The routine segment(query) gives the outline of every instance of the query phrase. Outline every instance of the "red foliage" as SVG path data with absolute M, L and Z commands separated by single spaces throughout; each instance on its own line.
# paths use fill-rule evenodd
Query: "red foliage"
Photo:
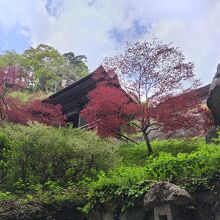
M 0 68 L 0 92 L 1 94 L 5 92 L 5 91 L 12 90 L 18 90 L 26 87 L 27 83 L 27 77 L 24 77 L 22 72 L 21 69 L 16 67 L 11 66 L 9 67 Z
M 36 121 L 47 125 L 54 126 L 64 125 L 66 120 L 66 116 L 64 115 L 63 114 L 61 110 L 61 105 L 55 105 L 43 102 L 42 102 L 39 100 L 35 100 L 29 104 L 27 111 L 30 115 L 31 116 L 29 120 L 30 121 Z
M 199 100 L 195 91 L 190 91 L 192 92 L 187 92 L 180 95 L 174 97 L 170 97 L 162 103 L 157 106 L 154 110 L 153 116 L 154 120 L 158 122 L 158 124 L 161 128 L 160 130 L 167 134 L 165 136 L 170 136 L 174 135 L 179 136 L 193 136 L 204 135 L 207 131 L 209 129 L 211 120 L 208 114 L 208 110 L 202 107 L 200 100 Z
M 88 96 L 90 100 L 88 106 L 81 111 L 81 115 L 86 118 L 87 123 L 93 123 L 92 125 L 96 127 L 99 135 L 106 136 L 116 136 L 116 131 L 123 125 L 128 122 L 129 118 L 130 118 L 137 108 L 137 105 L 131 101 L 131 100 L 126 94 L 123 90 L 116 87 L 113 87 L 102 82 L 97 86 L 95 90 L 91 91 Z
M 27 81 L 25 77 L 23 77 L 22 72 L 19 68 L 11 66 L 9 67 L 0 68 L 0 114 L 2 121 L 5 117 L 5 113 L 9 108 L 9 106 L 8 105 L 11 100 L 12 99 L 7 97 L 9 96 L 7 96 L 9 92 L 19 90 L 25 87 L 26 85 L 26 81 Z
M 178 135 L 180 128 L 184 136 L 191 136 L 205 134 L 211 122 L 208 110 L 201 107 L 201 104 L 197 97 L 195 92 L 190 92 L 174 97 L 167 98 L 164 102 L 159 104 L 156 106 L 149 106 L 133 102 L 125 92 L 120 88 L 112 87 L 102 82 L 94 90 L 89 93 L 89 102 L 86 108 L 82 109 L 81 115 L 85 118 L 88 123 L 93 123 L 92 125 L 96 127 L 99 135 L 104 136 L 117 136 L 116 132 L 120 127 L 125 126 L 125 131 L 135 131 L 140 130 L 147 125 L 146 132 L 149 133 L 153 130 L 160 130 L 167 134 L 166 136 Z M 129 121 L 133 123 L 128 126 Z
M 9 103 L 9 107 L 6 113 L 7 115 L 7 120 L 14 123 L 18 123 L 20 124 L 27 125 L 28 122 L 34 122 L 34 121 L 45 124 L 46 125 L 53 126 L 57 126 L 65 124 L 66 117 L 62 114 L 61 108 L 60 104 L 55 106 L 51 104 L 42 102 L 39 100 L 34 100 L 27 103 L 23 104 L 13 98 Z
M 33 100 L 26 103 L 22 103 L 17 99 L 13 98 L 7 94 L 12 91 L 17 91 L 25 88 L 29 80 L 29 78 L 22 75 L 22 71 L 15 67 L 0 68 L 0 112 L 1 120 L 6 120 L 11 122 L 18 123 L 26 125 L 29 122 L 37 121 L 37 122 L 53 126 L 63 125 L 65 122 L 65 117 L 62 113 L 60 105 L 54 105 L 42 102 L 39 100 Z
M 119 54 L 114 57 L 105 59 L 105 67 L 117 71 L 122 89 L 118 85 L 112 84 L 107 80 L 98 84 L 96 88 L 88 94 L 89 102 L 86 108 L 81 112 L 88 123 L 95 122 L 97 126 L 99 134 L 106 136 L 115 135 L 114 131 L 120 127 L 126 125 L 129 121 L 129 125 L 134 127 L 136 131 L 142 132 L 144 138 L 148 146 L 149 153 L 153 153 L 149 141 L 148 135 L 154 130 L 160 130 L 167 133 L 167 135 L 175 134 L 178 130 L 182 130 L 194 135 L 201 134 L 204 130 L 204 125 L 207 121 L 207 112 L 201 108 L 201 104 L 194 91 L 200 83 L 194 77 L 193 71 L 194 65 L 190 62 L 186 64 L 184 56 L 178 48 L 173 47 L 169 44 L 164 44 L 154 39 L 153 42 L 149 42 L 137 43 L 133 45 L 128 44 L 124 53 Z M 95 75 L 97 81 L 101 77 L 99 73 Z M 186 91 L 186 85 L 189 87 Z
M 8 107 L 4 109 L 3 114 L 4 118 L 3 119 L 10 122 L 17 123 L 25 125 L 27 124 L 27 113 L 24 105 L 18 100 L 11 97 L 6 97 L 7 106 Z

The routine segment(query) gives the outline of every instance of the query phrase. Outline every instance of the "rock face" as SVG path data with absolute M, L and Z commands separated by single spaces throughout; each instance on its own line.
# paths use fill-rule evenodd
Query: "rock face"
M 191 202 L 192 200 L 191 196 L 190 195 L 186 190 L 182 189 L 178 186 L 171 183 L 165 182 L 161 182 L 156 184 L 146 193 L 144 200 L 144 206 L 145 208 L 149 208 L 159 205 L 157 204 L 169 203 L 177 205 L 185 205 Z
M 0 220 L 58 220 L 62 219 L 63 220 L 84 220 L 86 219 L 74 206 L 70 204 L 70 206 L 67 205 L 63 207 L 61 205 L 60 207 L 56 205 L 42 205 L 36 202 L 22 203 L 18 201 L 0 201 Z
M 43 219 L 43 215 L 44 211 L 43 207 L 37 204 L 27 204 L 29 205 L 22 204 L 16 201 L 0 201 L 0 219 L 9 220 L 15 220 L 22 219 L 20 220 L 31 219 Z
M 211 143 L 212 142 L 212 138 L 216 138 L 217 136 L 216 130 L 216 126 L 220 126 L 220 64 L 218 64 L 216 73 L 211 84 L 209 93 L 207 101 L 207 105 L 211 111 L 214 119 L 215 125 L 208 133 L 206 137 L 206 141 L 207 143 Z
M 220 64 L 218 64 L 217 71 L 215 75 L 211 84 L 209 93 L 207 101 L 207 105 L 211 111 L 213 115 L 215 121 L 215 125 L 218 126 L 220 126 L 220 92 Z

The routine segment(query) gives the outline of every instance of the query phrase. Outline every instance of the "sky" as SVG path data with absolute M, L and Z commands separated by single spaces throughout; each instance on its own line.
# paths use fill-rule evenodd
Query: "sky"
M 195 75 L 205 84 L 210 83 L 216 71 L 217 64 L 220 63 L 220 0 L 0 0 L 0 53 L 6 50 L 12 50 L 18 53 L 22 53 L 31 46 L 35 46 L 41 43 L 47 44 L 52 46 L 62 53 L 72 51 L 77 55 L 86 55 L 88 59 L 88 65 L 91 72 L 95 69 L 102 63 L 104 57 L 113 55 L 122 50 L 127 41 L 132 42 L 138 41 L 151 40 L 153 35 L 167 43 L 173 42 L 173 46 L 179 46 L 183 52 L 187 61 L 191 61 L 195 63 Z

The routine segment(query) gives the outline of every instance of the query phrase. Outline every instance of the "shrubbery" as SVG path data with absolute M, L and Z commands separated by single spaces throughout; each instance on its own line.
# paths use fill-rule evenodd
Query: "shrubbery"
M 5 174 L 4 186 L 8 188 L 8 187 L 21 180 L 23 183 L 42 184 L 48 181 L 57 181 L 62 185 L 69 181 L 76 182 L 80 180 L 84 177 L 93 177 L 102 170 L 105 171 L 117 164 L 117 159 L 116 148 L 109 141 L 97 137 L 94 133 L 72 128 L 56 128 L 48 127 L 38 124 L 30 124 L 29 126 L 13 125 L 9 124 L 0 129 L 0 140 L 2 144 L 0 155 L 1 157 L 1 166 L 7 168 L 7 172 Z
M 196 149 L 192 146 L 192 152 L 174 154 L 162 152 L 156 156 L 152 156 L 147 159 L 144 167 L 136 166 L 121 166 L 106 173 L 101 173 L 97 181 L 92 182 L 90 185 L 89 197 L 89 202 L 83 211 L 88 212 L 96 203 L 107 204 L 111 204 L 119 208 L 122 203 L 121 209 L 125 208 L 129 206 L 133 206 L 138 199 L 142 199 L 151 184 L 155 182 L 164 181 L 168 181 L 174 183 L 183 187 L 190 191 L 194 191 L 200 188 L 207 188 L 211 182 L 215 177 L 219 177 L 220 163 L 220 146 L 212 145 L 207 146 L 200 141 L 200 145 Z M 165 145 L 169 143 L 164 140 Z
M 156 140 L 152 141 L 152 147 L 155 155 L 157 155 L 162 152 L 170 153 L 175 156 L 179 153 L 189 153 L 197 149 L 197 147 L 203 143 L 203 140 L 202 140 L 198 138 L 194 138 L 192 139 L 176 139 L 160 140 Z M 121 145 L 119 149 L 119 154 L 121 155 L 122 159 L 122 164 L 125 165 L 132 165 L 145 166 L 146 160 L 148 156 L 145 143 L 141 142 L 137 144 L 131 144 Z
M 214 144 L 210 145 L 206 145 L 203 140 L 199 139 L 179 140 L 169 140 L 153 141 L 152 145 L 154 150 L 155 154 L 149 157 L 147 155 L 145 144 L 141 143 L 134 145 L 133 144 L 118 146 L 114 143 L 98 137 L 92 132 L 71 128 L 53 128 L 38 124 L 32 124 L 25 126 L 10 124 L 6 124 L 0 128 L 0 200 L 5 200 L 9 199 L 13 200 L 18 199 L 25 203 L 34 202 L 48 205 L 52 204 L 60 206 L 73 205 L 87 213 L 97 204 L 107 204 L 122 210 L 128 207 L 134 206 L 138 201 L 142 201 L 143 197 L 148 190 L 152 183 L 160 181 L 168 181 L 179 185 L 193 192 L 198 189 L 211 187 L 210 183 L 216 178 L 219 178 L 220 162 L 220 147 Z

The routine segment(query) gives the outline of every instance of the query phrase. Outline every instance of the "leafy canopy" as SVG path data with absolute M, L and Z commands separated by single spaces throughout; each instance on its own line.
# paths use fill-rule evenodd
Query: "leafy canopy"
M 0 67 L 6 67 L 13 66 L 21 69 L 24 74 L 29 77 L 29 81 L 27 87 L 30 92 L 43 91 L 44 93 L 55 92 L 69 85 L 75 81 L 87 75 L 89 72 L 88 68 L 86 64 L 87 58 L 83 55 L 75 56 L 73 52 L 66 53 L 62 55 L 59 51 L 52 47 L 48 45 L 44 44 L 39 44 L 38 46 L 27 49 L 24 53 L 20 55 L 14 52 L 10 51 L 5 51 L 4 54 L 0 55 Z
M 206 122 L 206 114 L 201 114 L 206 111 L 201 108 L 200 102 L 194 89 L 199 85 L 198 80 L 196 80 L 193 71 L 194 66 L 193 63 L 185 61 L 185 57 L 180 49 L 169 44 L 168 45 L 154 38 L 152 42 L 139 42 L 132 44 L 128 44 L 123 52 L 112 57 L 104 59 L 104 64 L 107 70 L 113 70 L 117 73 L 121 87 L 108 80 L 103 81 L 97 85 L 95 89 L 88 94 L 89 102 L 86 108 L 82 112 L 88 123 L 95 122 L 98 129 L 98 133 L 104 136 L 109 136 L 118 135 L 119 128 L 128 133 L 132 131 L 141 132 L 148 148 L 149 154 L 153 154 L 149 136 L 155 130 L 164 132 L 170 136 L 176 134 L 181 128 L 185 136 L 188 129 L 188 135 L 197 135 L 204 132 L 204 122 Z M 99 77 L 94 76 L 95 80 Z
M 51 104 L 45 103 L 35 99 L 29 100 L 29 102 L 24 103 L 17 97 L 11 96 L 11 92 L 20 91 L 26 87 L 28 83 L 29 78 L 23 74 L 23 71 L 19 67 L 15 66 L 7 66 L 5 67 L 0 67 L 0 117 L 1 121 L 10 121 L 16 123 L 26 124 L 30 121 L 37 121 L 49 125 L 57 126 L 61 125 L 65 123 L 65 117 L 62 113 L 60 104 L 55 106 Z

